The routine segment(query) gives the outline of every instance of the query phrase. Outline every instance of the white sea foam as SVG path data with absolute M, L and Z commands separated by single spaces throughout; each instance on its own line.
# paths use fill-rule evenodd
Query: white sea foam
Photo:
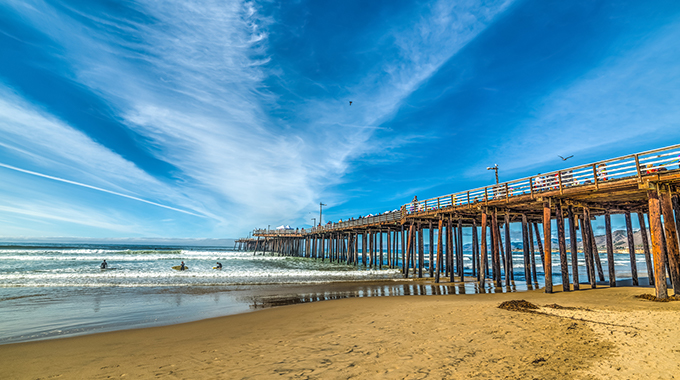
M 102 287 L 115 286 L 128 287 L 214 285 L 292 283 L 310 283 L 340 281 L 353 281 L 401 277 L 398 270 L 359 270 L 352 266 L 326 261 L 287 257 L 220 250 L 163 250 L 143 249 L 139 250 L 86 248 L 76 249 L 13 249 L 0 249 L 0 287 L 64 287 L 68 286 L 87 287 Z M 100 271 L 99 264 L 104 259 L 117 270 Z M 182 260 L 190 269 L 186 271 L 171 270 L 171 266 L 179 265 Z M 224 265 L 222 270 L 211 269 L 218 260 Z

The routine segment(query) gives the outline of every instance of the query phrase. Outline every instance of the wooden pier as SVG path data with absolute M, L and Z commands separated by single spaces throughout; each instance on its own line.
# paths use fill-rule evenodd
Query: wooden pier
M 657 298 L 668 298 L 666 278 L 670 278 L 675 294 L 680 296 L 680 243 L 677 236 L 680 225 L 680 204 L 678 187 L 680 183 L 680 144 L 668 147 L 634 154 L 424 200 L 414 200 L 393 212 L 314 227 L 310 229 L 284 230 L 254 230 L 252 239 L 239 239 L 236 244 L 241 249 L 335 261 L 379 269 L 385 266 L 391 268 L 399 267 L 405 276 L 433 277 L 438 283 L 443 275 L 448 281 L 464 280 L 464 264 L 467 259 L 473 277 L 482 284 L 491 280 L 498 286 L 509 285 L 514 279 L 513 260 L 509 226 L 513 223 L 521 224 L 523 247 L 522 271 L 527 282 L 537 283 L 536 266 L 541 265 L 545 274 L 545 292 L 553 292 L 552 253 L 555 247 L 559 254 L 559 272 L 564 291 L 579 290 L 585 279 L 580 279 L 577 255 L 577 238 L 582 240 L 588 286 L 594 288 L 607 277 L 610 286 L 616 286 L 610 215 L 622 213 L 625 217 L 633 285 L 639 284 L 631 218 L 635 213 L 642 228 L 643 248 L 650 284 L 654 284 Z M 605 222 L 606 252 L 598 252 L 591 221 L 602 216 Z M 470 229 L 472 240 L 471 251 L 464 255 L 463 229 Z M 429 258 L 425 260 L 424 239 L 429 238 Z M 557 245 L 553 248 L 552 219 L 556 227 Z M 607 257 L 606 273 L 601 262 L 601 253 Z M 541 261 L 536 264 L 535 249 L 539 252 Z M 647 236 L 646 220 L 649 224 L 650 240 Z

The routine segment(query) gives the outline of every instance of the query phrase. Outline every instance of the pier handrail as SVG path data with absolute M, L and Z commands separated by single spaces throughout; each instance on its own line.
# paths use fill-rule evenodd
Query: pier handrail
M 389 222 L 398 222 L 410 215 L 462 206 L 470 206 L 483 202 L 513 198 L 526 195 L 537 196 L 550 191 L 563 191 L 568 188 L 592 185 L 598 188 L 601 183 L 635 177 L 642 183 L 643 178 L 661 171 L 680 170 L 680 144 L 618 157 L 514 180 L 432 198 L 414 201 L 404 204 L 398 209 L 377 215 L 315 226 L 310 229 L 286 230 L 271 230 L 255 229 L 252 235 L 259 234 L 280 235 L 328 232 L 349 227 L 378 224 Z
M 675 170 L 680 169 L 680 144 L 648 151 L 642 152 L 559 170 L 492 185 L 404 204 L 401 208 L 406 211 L 406 215 L 454 206 L 462 206 L 494 200 L 510 198 L 529 194 L 534 195 L 553 190 L 563 190 L 570 187 L 593 185 L 598 187 L 600 183 L 638 176 L 639 181 L 646 176 L 660 171 Z

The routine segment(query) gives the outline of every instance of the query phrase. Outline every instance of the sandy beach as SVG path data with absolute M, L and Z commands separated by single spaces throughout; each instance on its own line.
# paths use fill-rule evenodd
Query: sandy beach
M 541 290 L 521 293 L 363 298 L 345 299 L 279 307 L 242 314 L 170 326 L 96 334 L 77 337 L 0 346 L 3 378 L 15 379 L 82 378 L 96 379 L 121 378 L 243 379 L 289 378 L 294 379 L 347 379 L 351 378 L 420 379 L 526 379 L 671 379 L 680 375 L 680 302 L 659 303 L 635 298 L 638 294 L 651 293 L 652 289 L 625 287 L 544 294 Z M 533 313 L 499 309 L 501 301 L 524 299 L 542 307 Z M 556 303 L 566 309 L 544 306 Z

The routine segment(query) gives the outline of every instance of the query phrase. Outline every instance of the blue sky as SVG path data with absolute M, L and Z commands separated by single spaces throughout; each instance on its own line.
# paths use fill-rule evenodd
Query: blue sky
M 502 181 L 566 167 L 557 155 L 575 155 L 569 166 L 678 143 L 680 135 L 680 2 L 674 1 L 369 1 L 62 1 L 4 0 L 0 10 L 0 237 L 163 238 L 220 238 L 244 236 L 253 228 L 287 224 L 304 227 L 310 225 L 321 201 L 328 205 L 324 215 L 333 220 L 394 209 L 418 195 L 421 199 L 491 184 L 494 174 L 485 168 L 498 162 Z

